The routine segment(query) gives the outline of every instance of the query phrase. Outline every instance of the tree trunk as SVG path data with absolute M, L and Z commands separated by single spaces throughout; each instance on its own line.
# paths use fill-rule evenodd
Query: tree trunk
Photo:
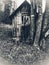
M 41 16 L 40 14 L 36 24 L 37 25 L 36 36 L 35 34 L 34 46 L 38 46 L 40 36 L 41 32 L 42 26 L 43 14 L 41 14 Z

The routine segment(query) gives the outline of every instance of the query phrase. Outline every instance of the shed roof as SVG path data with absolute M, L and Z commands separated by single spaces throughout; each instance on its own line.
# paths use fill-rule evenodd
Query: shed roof
M 9 16 L 11 20 L 15 15 L 16 15 L 18 11 L 22 9 L 23 6 L 28 5 L 30 9 L 30 3 L 29 2 L 25 0 L 14 12 Z

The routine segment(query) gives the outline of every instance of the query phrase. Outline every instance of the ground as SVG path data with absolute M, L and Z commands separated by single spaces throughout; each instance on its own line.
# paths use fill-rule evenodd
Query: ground
M 2 63 L 2 65 L 4 64 L 4 65 L 11 65 L 12 64 L 14 65 L 16 64 L 16 65 L 49 65 L 49 62 L 48 61 L 49 61 L 49 44 L 48 43 L 49 43 L 49 37 L 46 39 L 46 48 L 45 51 L 42 50 L 39 50 L 35 47 L 33 45 L 30 45 L 31 44 L 25 43 L 25 42 L 22 43 L 22 42 L 17 42 L 12 40 L 12 39 L 5 36 L 5 33 L 4 36 L 2 35 L 2 33 L 0 34 L 0 63 Z M 3 63 L 2 61 L 4 61 Z M 9 61 L 7 62 L 7 61 Z M 2 36 L 1 35 L 2 35 Z M 3 37 L 2 36 L 3 36 Z

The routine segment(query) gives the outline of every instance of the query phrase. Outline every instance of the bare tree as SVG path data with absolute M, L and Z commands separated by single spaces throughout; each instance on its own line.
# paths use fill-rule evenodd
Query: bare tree
M 38 15 L 38 16 L 34 18 L 35 19 L 35 22 L 34 23 L 36 27 L 34 28 L 33 27 L 33 24 L 30 25 L 32 25 L 32 29 L 33 29 L 32 31 L 32 35 L 33 33 L 34 32 L 34 46 L 38 46 L 37 47 L 39 46 L 39 41 L 43 28 L 44 15 L 45 11 L 44 10 L 46 9 L 42 10 L 42 6 L 45 4 L 42 5 L 42 2 L 45 0 L 41 1 L 43 0 L 38 1 L 40 0 L 31 0 L 31 4 L 33 4 L 33 6 L 31 7 L 32 10 L 33 8 L 34 5 L 35 9 L 34 7 L 36 13 L 34 13 L 36 14 L 32 13 L 36 16 L 37 13 Z M 30 11 L 32 12 L 34 10 Z M 33 30 L 35 29 L 35 31 L 33 31 Z M 33 19 L 32 22 L 33 21 L 34 21 Z M 33 39 L 33 35 L 32 36 Z M 33 3 L 33 1 L 34 1 L 34 2 Z M 36 18 L 37 18 L 37 19 L 36 20 Z

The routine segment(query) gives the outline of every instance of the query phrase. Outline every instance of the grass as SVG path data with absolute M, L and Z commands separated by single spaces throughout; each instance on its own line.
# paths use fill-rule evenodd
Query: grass
M 34 63 L 35 62 L 36 62 L 40 60 L 44 60 L 46 56 L 46 53 L 41 50 L 39 50 L 35 47 L 32 45 L 28 44 L 24 42 L 16 42 L 16 39 L 14 43 L 13 41 L 9 35 L 7 33 L 9 32 L 5 29 L 6 30 L 0 29 L 1 33 L 0 31 L 1 35 L 0 33 L 0 55 L 5 59 L 10 62 L 14 64 L 15 62 L 15 64 L 20 63 L 23 65 L 28 65 L 26 64 L 30 65 Z M 48 44 L 49 42 L 47 38 L 46 43 L 48 47 L 47 48 L 49 47 Z

